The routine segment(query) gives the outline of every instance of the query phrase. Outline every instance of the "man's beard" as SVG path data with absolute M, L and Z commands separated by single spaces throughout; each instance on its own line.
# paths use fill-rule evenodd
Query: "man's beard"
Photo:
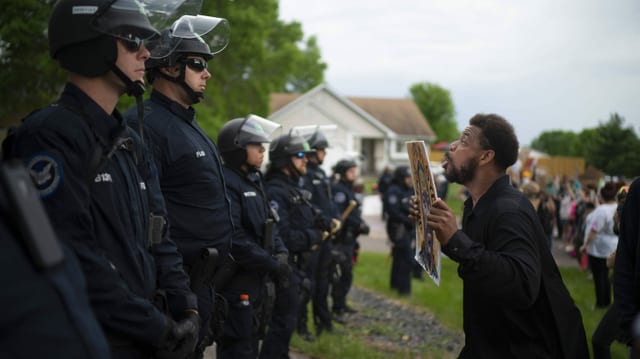
M 478 163 L 475 159 L 471 159 L 462 165 L 457 169 L 453 162 L 448 158 L 449 165 L 447 167 L 444 173 L 446 179 L 450 182 L 458 183 L 464 185 L 472 181 L 475 175 Z

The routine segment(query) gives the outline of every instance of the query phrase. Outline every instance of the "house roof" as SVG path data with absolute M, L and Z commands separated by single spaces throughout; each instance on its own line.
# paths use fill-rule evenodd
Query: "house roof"
M 302 95 L 298 93 L 272 93 L 270 96 L 270 113 L 272 114 L 276 112 Z
M 418 136 L 431 138 L 435 138 L 435 134 L 426 119 L 412 99 L 365 98 L 357 97 L 348 97 L 348 99 L 398 134 L 405 136 L 414 137 Z
M 415 103 L 410 99 L 365 98 L 359 97 L 348 97 L 347 99 L 351 102 L 397 134 L 397 135 L 411 137 L 425 137 L 431 139 L 435 138 L 435 134 L 425 118 Z M 281 109 L 301 96 L 301 94 L 295 93 L 273 93 L 270 97 L 270 113 L 274 113 Z

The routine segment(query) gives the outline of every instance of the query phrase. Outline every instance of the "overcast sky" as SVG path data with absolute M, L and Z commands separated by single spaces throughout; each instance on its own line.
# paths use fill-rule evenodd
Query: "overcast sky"
M 327 68 L 324 81 L 341 96 L 401 98 L 408 97 L 411 84 L 425 81 L 438 84 L 451 92 L 457 114 L 458 129 L 463 130 L 472 115 L 479 112 L 493 112 L 504 116 L 514 125 L 521 144 L 528 144 L 543 131 L 557 129 L 579 132 L 607 121 L 611 113 L 617 112 L 640 134 L 640 0 L 479 0 L 448 1 L 418 0 L 280 0 L 280 18 L 286 21 L 296 20 L 302 23 L 305 36 L 316 35 Z

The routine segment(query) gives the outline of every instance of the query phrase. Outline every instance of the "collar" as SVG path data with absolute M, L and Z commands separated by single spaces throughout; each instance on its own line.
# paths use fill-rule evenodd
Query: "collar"
M 166 108 L 178 117 L 183 120 L 190 123 L 195 120 L 195 111 L 192 106 L 185 108 L 181 105 L 175 101 L 174 101 L 157 90 L 153 89 L 150 98 L 151 100 L 160 104 Z
M 106 113 L 95 101 L 88 96 L 79 88 L 71 83 L 67 83 L 57 103 L 83 117 L 94 132 L 100 142 L 106 146 L 111 146 L 115 138 L 122 136 L 126 129 L 126 123 L 120 113 L 116 110 L 111 114 Z
M 472 199 L 470 196 L 464 203 L 465 211 L 471 211 L 477 214 L 481 213 L 485 210 L 489 208 L 493 202 L 497 199 L 502 191 L 506 188 L 512 187 L 509 182 L 509 178 L 507 175 L 503 175 L 496 180 L 482 196 L 478 201 L 475 207 L 473 207 Z

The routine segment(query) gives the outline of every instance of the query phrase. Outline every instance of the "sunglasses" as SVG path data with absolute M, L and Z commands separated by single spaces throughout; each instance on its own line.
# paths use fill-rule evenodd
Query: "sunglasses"
M 114 36 L 120 40 L 126 49 L 131 52 L 136 52 L 140 49 L 144 42 L 144 40 L 143 39 L 132 34 L 119 34 Z
M 299 159 L 305 158 L 306 156 L 307 155 L 303 152 L 299 152 L 293 155 L 295 156 L 295 157 Z
M 194 71 L 199 73 L 203 71 L 208 68 L 208 65 L 206 61 L 202 59 L 198 58 L 186 58 L 180 61 L 183 63 L 188 67 Z

